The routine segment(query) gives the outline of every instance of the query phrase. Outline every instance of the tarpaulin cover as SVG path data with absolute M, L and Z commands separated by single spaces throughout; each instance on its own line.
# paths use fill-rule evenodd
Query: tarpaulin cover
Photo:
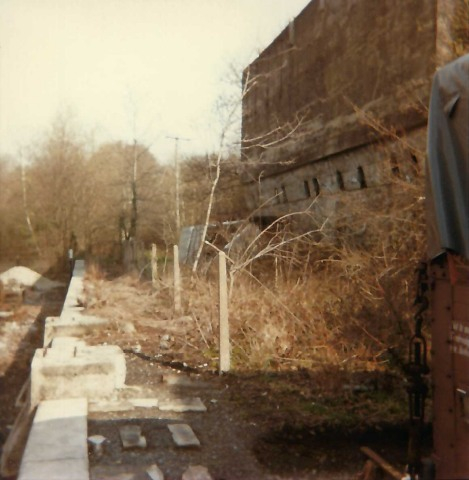
M 433 258 L 446 251 L 450 251 L 469 259 L 469 55 L 465 55 L 442 68 L 435 74 L 431 94 L 428 131 L 427 196 L 428 250 L 429 257 Z

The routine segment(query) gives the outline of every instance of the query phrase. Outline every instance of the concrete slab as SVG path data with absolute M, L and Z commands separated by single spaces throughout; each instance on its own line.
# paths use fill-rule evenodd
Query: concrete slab
M 120 401 L 118 400 L 114 401 L 110 401 L 90 400 L 88 408 L 89 408 L 89 412 L 116 412 L 131 411 L 134 409 L 134 405 L 129 401 L 124 400 Z
M 177 446 L 182 447 L 200 447 L 200 442 L 194 433 L 191 427 L 187 424 L 171 424 L 167 426 L 172 435 L 173 439 Z
M 73 480 L 88 480 L 87 419 L 87 402 L 85 398 L 75 399 L 55 400 L 42 402 L 38 407 L 27 442 L 20 469 L 18 480 L 62 480 L 66 478 Z
M 146 448 L 147 444 L 145 437 L 141 435 L 141 427 L 137 425 L 124 425 L 119 428 L 119 432 L 122 443 L 124 449 L 135 448 Z
M 143 408 L 154 408 L 158 407 L 159 403 L 159 399 L 157 398 L 131 398 L 133 399 L 129 399 L 129 401 L 134 407 Z
M 83 459 L 62 459 L 60 460 L 51 460 L 44 462 L 22 463 L 18 480 L 89 480 L 88 465 L 88 461 Z
M 213 478 L 206 467 L 200 465 L 196 466 L 189 466 L 187 470 L 182 474 L 182 480 L 213 480 Z
M 192 398 L 176 399 L 168 399 L 160 402 L 159 409 L 163 411 L 171 411 L 181 413 L 190 411 L 195 412 L 206 412 L 207 408 L 199 397 L 190 397 Z
M 164 474 L 156 464 L 154 464 L 147 468 L 146 472 L 148 476 L 151 480 L 164 480 Z
M 137 465 L 121 465 L 115 464 L 111 465 L 95 464 L 90 467 L 90 476 L 91 480 L 142 480 L 147 477 L 143 466 Z

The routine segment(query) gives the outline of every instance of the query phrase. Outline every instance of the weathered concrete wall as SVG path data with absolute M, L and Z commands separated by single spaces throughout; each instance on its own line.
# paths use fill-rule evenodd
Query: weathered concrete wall
M 450 26 L 454 0 L 312 0 L 301 13 L 259 56 L 245 71 L 244 80 L 247 90 L 243 103 L 243 152 L 247 163 L 245 180 L 248 208 L 255 209 L 262 205 L 260 215 L 266 217 L 277 217 L 288 212 L 304 210 L 313 203 L 312 210 L 327 216 L 336 211 L 345 190 L 361 196 L 376 194 L 376 187 L 390 185 L 389 172 L 412 175 L 422 166 L 426 148 L 426 117 L 432 78 L 436 67 L 450 59 Z M 406 137 L 404 142 L 396 140 L 400 136 Z
M 244 147 L 250 147 L 249 139 L 262 139 L 254 142 L 263 145 L 284 135 L 290 137 L 278 147 L 265 149 L 261 146 L 247 151 L 248 155 L 261 160 L 263 172 L 268 175 L 329 156 L 370 142 L 378 136 L 375 131 L 361 121 L 357 109 L 372 115 L 385 125 L 406 129 L 410 129 L 425 124 L 426 114 L 421 107 L 428 104 L 429 85 L 435 66 L 435 28 L 436 8 L 435 1 L 409 0 L 317 0 L 311 2 L 303 11 L 245 71 L 245 80 L 252 83 L 243 105 L 243 129 Z M 265 135 L 275 130 L 276 135 Z
M 412 131 L 406 138 L 404 143 L 391 141 L 367 145 L 346 151 L 306 165 L 263 178 L 261 182 L 246 184 L 246 194 L 249 205 L 253 210 L 258 205 L 263 205 L 262 215 L 268 217 L 277 217 L 293 211 L 310 211 L 320 222 L 334 211 L 345 201 L 354 202 L 353 198 L 346 199 L 348 193 L 353 193 L 355 198 L 377 194 L 377 189 L 391 185 L 397 179 L 410 181 L 423 170 L 426 134 L 426 127 Z

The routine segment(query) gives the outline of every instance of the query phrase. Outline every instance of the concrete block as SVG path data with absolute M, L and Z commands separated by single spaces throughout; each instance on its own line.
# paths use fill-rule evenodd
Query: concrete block
M 158 398 L 135 398 L 133 399 L 129 399 L 129 401 L 134 407 L 145 408 L 157 408 L 159 404 L 159 402 Z
M 62 480 L 66 478 L 73 480 L 88 480 L 87 421 L 87 402 L 85 398 L 74 399 L 56 400 L 42 402 L 38 407 L 27 442 L 20 469 L 18 480 Z
M 141 435 L 141 427 L 137 425 L 125 425 L 119 428 L 119 433 L 121 438 L 122 444 L 124 449 L 135 448 L 146 448 L 147 444 L 145 437 Z
M 89 412 L 117 412 L 130 411 L 134 410 L 134 405 L 130 401 L 122 400 L 112 400 L 108 401 L 92 400 L 92 398 L 89 402 Z
M 119 346 L 111 345 L 102 345 L 100 346 L 85 346 L 77 348 L 77 357 L 91 357 L 101 362 L 111 361 L 114 366 L 114 374 L 115 388 L 125 388 L 126 366 L 125 354 Z
M 66 336 L 71 337 L 81 337 L 93 333 L 96 329 L 103 328 L 108 324 L 108 321 L 99 317 L 80 314 L 80 312 L 68 311 L 67 313 L 63 313 L 60 317 L 47 317 L 45 321 L 44 341 L 43 345 L 48 347 L 51 343 L 53 338 Z
M 213 478 L 206 467 L 200 465 L 196 466 L 189 466 L 187 470 L 182 474 L 182 480 L 213 480 Z
M 159 405 L 159 409 L 163 411 L 171 411 L 180 413 L 185 412 L 191 411 L 196 412 L 205 412 L 208 410 L 199 397 L 191 397 L 193 398 L 177 399 L 170 399 L 161 401 Z
M 208 382 L 204 382 L 204 381 L 197 378 L 192 378 L 185 375 L 179 375 L 169 374 L 167 375 L 163 375 L 162 380 L 169 385 L 174 385 L 178 386 L 198 389 L 207 388 L 213 388 L 213 385 Z
M 51 460 L 44 462 L 23 463 L 17 480 L 89 480 L 88 463 L 88 459 L 65 459 L 63 460 Z
M 182 447 L 200 447 L 200 442 L 189 425 L 185 424 L 172 424 L 167 426 L 172 435 L 173 439 L 177 446 Z
M 163 473 L 156 464 L 154 464 L 147 468 L 146 472 L 148 476 L 151 480 L 164 480 L 164 475 Z
M 31 365 L 31 402 L 33 406 L 44 400 L 64 398 L 72 398 L 85 397 L 89 399 L 101 399 L 111 397 L 115 390 L 124 387 L 126 371 L 125 357 L 121 349 L 116 346 L 99 346 L 95 347 L 37 349 Z
M 59 348 L 66 349 L 71 347 L 72 349 L 86 346 L 86 342 L 76 337 L 64 336 L 62 337 L 56 337 L 52 340 L 50 348 Z

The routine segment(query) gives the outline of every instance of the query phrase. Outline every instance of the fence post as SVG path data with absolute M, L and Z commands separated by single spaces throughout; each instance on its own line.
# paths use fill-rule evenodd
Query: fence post
M 179 259 L 179 255 L 178 246 L 174 244 L 173 251 L 173 257 L 174 279 L 174 308 L 176 313 L 181 313 L 181 281 L 180 276 Z
M 152 244 L 151 268 L 152 280 L 153 289 L 157 287 L 158 280 L 157 261 L 157 248 L 156 244 Z
M 228 308 L 227 282 L 226 259 L 225 252 L 220 252 L 219 255 L 219 373 L 230 371 L 230 346 Z

